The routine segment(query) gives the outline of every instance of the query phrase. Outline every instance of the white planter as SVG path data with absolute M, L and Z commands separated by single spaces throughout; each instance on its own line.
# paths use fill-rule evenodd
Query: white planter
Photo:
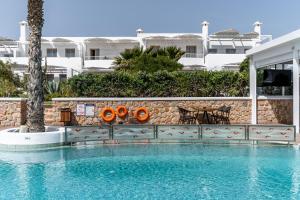
M 24 146 L 29 145 L 27 146 L 34 145 L 48 145 L 59 144 L 63 144 L 65 140 L 65 128 L 61 127 L 46 127 L 46 132 L 38 133 L 19 133 L 19 128 L 13 128 L 0 131 L 0 145 L 16 145 L 14 146 L 20 145 Z

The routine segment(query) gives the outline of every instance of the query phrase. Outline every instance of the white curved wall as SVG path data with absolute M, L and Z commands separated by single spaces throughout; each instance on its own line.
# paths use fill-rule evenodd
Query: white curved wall
M 60 144 L 64 143 L 65 137 L 65 129 L 63 128 L 56 128 L 56 130 L 52 132 L 34 133 L 23 133 L 15 132 L 19 130 L 17 129 L 8 129 L 1 131 L 0 132 L 0 145 L 43 145 Z

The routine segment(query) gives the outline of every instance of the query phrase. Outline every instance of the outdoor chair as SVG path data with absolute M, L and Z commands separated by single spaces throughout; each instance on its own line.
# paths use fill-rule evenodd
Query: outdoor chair
M 223 124 L 230 124 L 230 116 L 231 106 L 227 106 L 229 107 L 225 107 L 223 114 Z
M 230 124 L 230 116 L 231 106 L 222 106 L 215 112 L 214 112 L 212 116 L 215 123 L 217 124 L 221 123 L 222 124 Z
M 223 113 L 226 107 L 227 106 L 222 106 L 218 108 L 217 111 L 215 111 L 212 115 L 212 117 L 215 123 L 218 124 L 222 122 L 223 117 Z
M 196 122 L 195 112 L 193 111 L 188 110 L 181 107 L 178 107 L 179 113 L 179 124 L 195 124 Z
M 199 125 L 200 124 L 204 124 L 205 122 L 204 118 L 204 114 L 199 112 L 197 113 L 196 114 L 196 119 Z

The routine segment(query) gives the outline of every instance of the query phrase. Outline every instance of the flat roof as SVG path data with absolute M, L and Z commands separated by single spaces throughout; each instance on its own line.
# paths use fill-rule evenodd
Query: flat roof
M 97 41 L 103 40 L 115 42 L 124 41 L 134 41 L 138 42 L 138 38 L 136 37 L 42 37 L 42 41 L 45 42 L 82 42 L 91 40 L 91 41 L 95 40 L 95 41 L 99 40 Z

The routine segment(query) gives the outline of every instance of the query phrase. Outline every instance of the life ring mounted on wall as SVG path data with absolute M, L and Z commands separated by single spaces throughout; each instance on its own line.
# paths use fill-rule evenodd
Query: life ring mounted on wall
M 127 116 L 128 112 L 127 108 L 126 107 L 121 105 L 122 106 L 117 106 L 116 111 L 117 116 L 123 119 Z
M 104 121 L 108 123 L 109 123 L 115 120 L 116 118 L 116 114 L 113 108 L 109 107 L 105 107 L 107 108 L 104 108 L 100 114 L 100 116 L 103 120 Z
M 141 108 L 137 108 L 135 112 L 135 117 L 139 122 L 144 123 L 148 121 L 150 117 L 148 109 L 144 107 L 139 107 Z

